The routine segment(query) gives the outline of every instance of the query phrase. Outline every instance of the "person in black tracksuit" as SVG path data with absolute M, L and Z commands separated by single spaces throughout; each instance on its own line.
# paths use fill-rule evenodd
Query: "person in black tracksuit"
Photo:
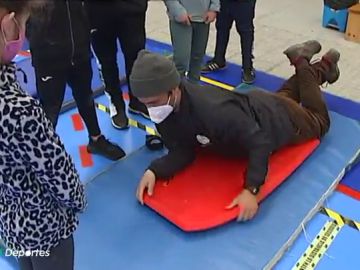
M 139 51 L 145 48 L 146 37 L 145 36 L 145 20 L 147 8 L 147 0 L 111 0 L 105 1 L 91 0 L 87 0 L 86 3 L 91 26 L 92 47 L 98 60 L 100 69 L 105 86 L 105 90 L 110 98 L 110 112 L 113 126 L 120 129 L 128 128 L 128 120 L 125 110 L 125 104 L 122 96 L 119 78 L 119 69 L 117 63 L 117 41 L 119 40 L 125 61 L 126 78 L 129 78 L 133 64 Z M 148 119 L 148 113 L 146 107 L 135 98 L 132 94 L 131 88 L 129 86 L 129 97 L 130 99 L 128 111 L 131 113 L 139 114 Z
M 76 102 L 79 112 L 83 119 L 87 128 L 89 135 L 89 143 L 87 148 L 89 152 L 102 155 L 110 159 L 115 160 L 122 158 L 125 154 L 123 150 L 118 146 L 108 141 L 101 133 L 98 122 L 91 89 L 92 73 L 90 43 L 90 30 L 87 15 L 82 1 L 75 1 L 60 0 L 49 2 L 43 14 L 33 14 L 30 19 L 27 26 L 27 36 L 29 40 L 32 57 L 32 63 L 35 69 L 37 92 L 45 113 L 56 128 L 59 115 L 63 102 L 66 86 L 67 83 L 72 89 L 74 98 Z
M 311 58 L 322 50 L 318 41 L 309 41 L 289 47 L 284 53 L 295 68 L 295 73 L 275 94 L 255 89 L 245 94 L 225 90 L 206 85 L 194 85 L 185 81 L 181 82 L 175 66 L 171 61 L 163 56 L 145 51 L 141 52 L 135 63 L 130 80 L 134 94 L 148 107 L 150 117 L 154 121 L 168 151 L 168 153 L 152 162 L 146 171 L 138 187 L 137 196 L 139 201 L 143 203 L 143 195 L 145 188 L 151 196 L 157 179 L 169 179 L 192 163 L 195 157 L 196 149 L 201 146 L 223 155 L 235 157 L 248 157 L 248 162 L 245 178 L 244 189 L 233 201 L 229 208 L 241 205 L 243 210 L 239 215 L 239 220 L 248 220 L 254 216 L 258 208 L 257 196 L 267 177 L 269 159 L 272 153 L 287 145 L 300 143 L 312 139 L 321 139 L 329 131 L 330 119 L 326 104 L 323 98 L 320 86 L 325 82 L 333 83 L 337 81 L 340 75 L 338 64 L 340 53 L 333 49 L 328 51 L 319 62 L 311 64 Z
M 254 24 L 256 0 L 220 0 L 221 9 L 217 17 L 216 26 L 217 33 L 216 34 L 216 45 L 214 59 L 209 60 L 202 71 L 205 73 L 214 71 L 225 68 L 226 64 L 226 60 L 225 56 L 230 36 L 230 30 L 235 20 L 236 30 L 240 36 L 242 59 L 242 64 L 243 70 L 242 77 L 242 81 L 249 84 L 253 83 L 255 79 L 255 71 L 253 65 Z

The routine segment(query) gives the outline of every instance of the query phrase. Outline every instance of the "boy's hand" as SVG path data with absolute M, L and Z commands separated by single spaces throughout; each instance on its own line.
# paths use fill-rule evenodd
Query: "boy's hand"
M 141 180 L 139 184 L 136 192 L 136 196 L 138 200 L 142 205 L 144 204 L 143 199 L 145 189 L 147 189 L 147 192 L 148 196 L 152 196 L 153 194 L 156 180 L 156 176 L 155 175 L 151 170 L 147 170 Z
M 183 14 L 185 15 L 181 15 L 179 18 L 178 22 L 179 22 L 186 25 L 190 26 L 191 24 L 191 19 L 189 15 L 187 14 Z
M 231 209 L 237 206 L 239 207 L 239 214 L 237 220 L 238 221 L 245 221 L 250 220 L 254 217 L 257 212 L 258 208 L 258 203 L 256 195 L 254 195 L 249 191 L 245 188 L 233 201 L 233 202 L 225 208 L 230 209 Z
M 205 23 L 208 24 L 209 24 L 215 21 L 217 14 L 215 11 L 209 11 L 205 14 L 204 19 Z

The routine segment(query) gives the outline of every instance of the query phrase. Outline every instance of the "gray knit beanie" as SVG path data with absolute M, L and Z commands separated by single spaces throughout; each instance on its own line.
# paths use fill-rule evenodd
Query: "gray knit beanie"
M 164 56 L 144 50 L 141 50 L 138 54 L 136 61 L 134 63 L 130 77 L 130 84 L 132 92 L 135 97 L 142 98 L 151 97 L 159 95 L 168 92 L 180 85 L 180 76 L 173 62 Z

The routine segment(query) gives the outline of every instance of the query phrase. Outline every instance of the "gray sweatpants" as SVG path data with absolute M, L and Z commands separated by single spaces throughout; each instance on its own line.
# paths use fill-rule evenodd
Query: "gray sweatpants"
M 173 21 L 170 21 L 170 30 L 172 43 L 174 52 L 173 59 L 175 63 L 177 69 L 182 77 L 188 72 L 188 77 L 190 81 L 199 81 L 202 65 L 203 58 L 205 54 L 208 40 L 209 32 L 209 24 L 202 23 L 198 22 L 192 22 L 190 26 Z
M 59 245 L 50 250 L 50 257 L 23 257 L 19 258 L 19 264 L 21 270 L 73 270 L 74 264 L 74 243 L 72 236 L 67 239 L 60 241 Z

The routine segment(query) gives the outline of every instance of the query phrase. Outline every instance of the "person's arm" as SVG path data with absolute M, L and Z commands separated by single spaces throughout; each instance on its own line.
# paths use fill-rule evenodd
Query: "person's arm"
M 164 140 L 165 146 L 168 150 L 168 153 L 164 156 L 157 159 L 152 162 L 148 168 L 148 170 L 152 171 L 155 175 L 156 179 L 167 179 L 172 177 L 178 172 L 182 170 L 192 163 L 195 158 L 195 153 L 193 148 L 183 145 L 179 142 L 171 142 Z
M 226 106 L 217 113 L 221 119 L 223 127 L 223 132 L 226 140 L 236 141 L 241 147 L 247 150 L 248 154 L 248 164 L 245 181 L 245 187 L 254 187 L 259 188 L 265 181 L 268 170 L 268 164 L 272 149 L 272 145 L 271 141 L 265 132 L 261 128 L 255 120 L 248 117 L 234 106 Z
M 209 5 L 209 9 L 207 11 L 204 16 L 204 22 L 208 24 L 214 22 L 216 18 L 217 14 L 220 10 L 220 4 L 219 0 L 211 0 Z
M 271 154 L 271 144 L 268 139 L 265 133 L 260 130 L 253 130 L 253 133 L 250 132 L 240 139 L 240 143 L 244 143 L 244 144 L 248 150 L 249 156 L 248 167 L 246 172 L 245 187 L 248 188 L 260 188 L 265 182 L 268 171 L 268 166 L 269 158 Z
M 175 18 L 175 20 L 179 21 L 182 17 L 187 16 L 187 12 L 186 10 L 178 0 L 163 0 L 168 10 L 169 14 Z
M 211 0 L 210 2 L 209 11 L 213 11 L 218 12 L 220 11 L 220 0 Z
M 167 180 L 172 177 L 178 172 L 186 168 L 195 158 L 195 152 L 191 145 L 186 145 L 182 143 L 180 138 L 170 138 L 171 135 L 163 132 L 161 132 L 165 147 L 168 149 L 168 153 L 164 156 L 153 161 L 145 172 L 139 184 L 136 192 L 136 196 L 140 203 L 144 204 L 143 195 L 146 189 L 148 196 L 152 196 L 154 191 L 155 185 L 156 180 L 160 179 Z
M 13 151 L 14 158 L 30 166 L 35 175 L 37 181 L 39 181 L 46 191 L 50 193 L 55 201 L 57 201 L 61 206 L 72 209 L 75 213 L 83 211 L 87 204 L 84 192 L 84 188 L 79 179 L 79 176 L 77 172 L 70 156 L 66 151 L 59 137 L 54 131 L 50 122 L 45 116 L 43 112 L 40 108 L 35 107 L 26 111 L 26 114 L 20 117 L 15 128 L 15 133 L 10 140 L 10 146 Z
M 272 143 L 266 132 L 263 131 L 255 119 L 245 114 L 237 104 L 231 104 L 227 103 L 220 107 L 216 112 L 216 116 L 212 115 L 213 123 L 219 123 L 216 128 L 217 136 L 221 138 L 225 141 L 230 142 L 242 149 L 248 154 L 248 165 L 245 178 L 244 188 L 225 209 L 231 209 L 235 207 L 239 207 L 238 221 L 244 221 L 252 219 L 256 215 L 258 208 L 258 197 L 254 191 L 254 187 L 259 190 L 264 183 L 267 175 L 269 158 L 272 150 Z

